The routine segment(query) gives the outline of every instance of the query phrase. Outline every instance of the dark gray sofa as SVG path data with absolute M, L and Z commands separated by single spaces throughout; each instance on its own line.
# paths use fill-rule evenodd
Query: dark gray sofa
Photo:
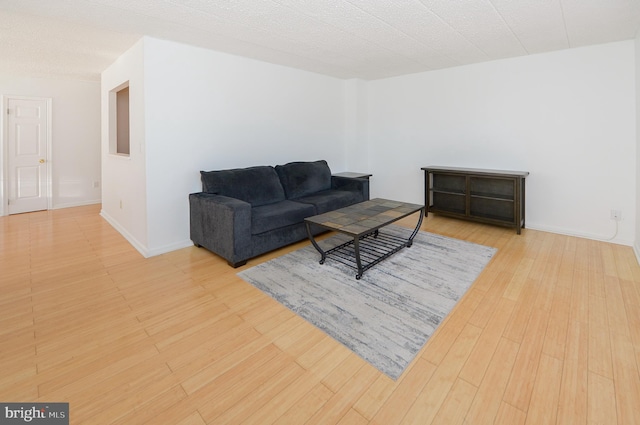
M 304 218 L 340 208 L 369 199 L 369 180 L 332 176 L 326 160 L 312 162 L 296 162 L 275 166 L 264 166 L 214 171 L 201 171 L 203 191 L 190 194 L 190 237 L 196 246 L 203 247 L 226 259 L 233 267 L 243 266 L 250 258 L 307 238 Z M 311 231 L 317 234 L 324 230 L 317 228 Z

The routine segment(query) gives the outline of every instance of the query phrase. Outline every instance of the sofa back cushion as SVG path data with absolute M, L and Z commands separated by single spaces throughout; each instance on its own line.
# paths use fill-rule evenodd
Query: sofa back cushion
M 248 168 L 211 171 L 201 171 L 201 177 L 203 188 L 203 192 L 222 195 L 242 200 L 249 203 L 253 206 L 259 206 L 273 203 L 281 201 L 285 199 L 284 191 L 277 174 L 274 168 L 270 166 L 257 166 Z
M 294 199 L 331 188 L 331 172 L 327 162 L 323 160 L 312 162 L 293 162 L 283 165 L 276 166 L 275 169 L 279 177 L 285 192 L 287 199 Z

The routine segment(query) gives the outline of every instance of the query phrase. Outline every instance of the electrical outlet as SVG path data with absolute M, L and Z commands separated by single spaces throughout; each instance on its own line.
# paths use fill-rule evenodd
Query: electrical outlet
M 621 210 L 613 210 L 613 208 L 610 212 L 610 219 L 616 221 L 621 221 L 622 219 L 622 214 Z
M 123 203 L 122 200 L 120 200 L 119 205 L 120 209 L 124 208 L 123 207 Z

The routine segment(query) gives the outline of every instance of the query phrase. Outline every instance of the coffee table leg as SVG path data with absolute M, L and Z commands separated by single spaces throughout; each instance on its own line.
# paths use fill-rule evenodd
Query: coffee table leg
M 354 249 L 356 262 L 358 273 L 356 276 L 356 279 L 359 280 L 362 276 L 364 272 L 363 269 L 361 261 L 360 252 L 360 245 L 359 247 L 360 238 L 356 236 L 355 238 L 354 236 Z
M 310 224 L 307 222 L 305 223 L 308 236 L 308 237 L 312 244 L 315 248 L 321 255 L 321 259 L 319 263 L 324 264 L 326 257 L 326 253 L 320 247 L 317 243 L 312 233 L 310 228 Z
M 421 226 L 422 220 L 423 222 L 425 208 L 424 208 L 420 210 L 420 215 L 416 226 L 409 238 L 406 246 L 411 248 L 413 241 L 413 240 L 417 234 Z

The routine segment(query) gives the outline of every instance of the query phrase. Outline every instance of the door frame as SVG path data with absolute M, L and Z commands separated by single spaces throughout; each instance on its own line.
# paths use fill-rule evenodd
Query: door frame
M 2 168 L 0 175 L 0 216 L 8 215 L 8 189 L 9 185 L 8 164 L 8 116 L 7 112 L 9 108 L 9 99 L 22 100 L 46 101 L 47 113 L 46 120 L 47 124 L 46 139 L 46 188 L 47 210 L 52 210 L 52 189 L 53 185 L 52 178 L 52 172 L 53 164 L 51 160 L 52 156 L 52 98 L 28 96 L 8 95 L 0 95 L 2 107 L 2 112 L 0 115 L 0 164 Z

